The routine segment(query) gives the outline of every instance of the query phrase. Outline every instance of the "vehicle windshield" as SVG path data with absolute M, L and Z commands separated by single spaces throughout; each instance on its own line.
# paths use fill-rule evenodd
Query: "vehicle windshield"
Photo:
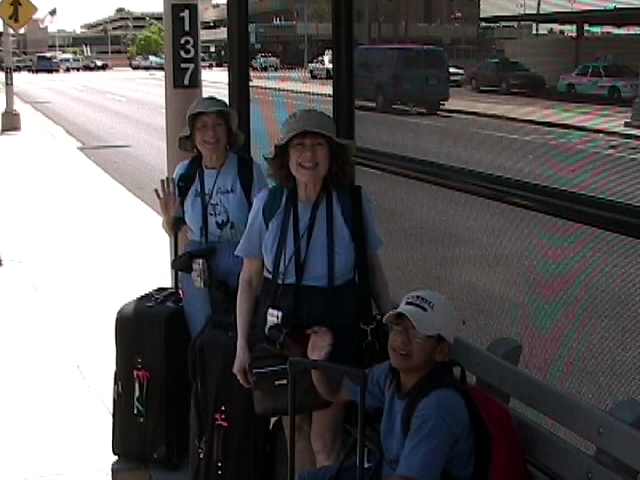
M 517 61 L 510 61 L 503 64 L 502 63 L 502 68 L 504 71 L 517 72 L 526 72 L 530 71 L 528 68 L 521 63 Z

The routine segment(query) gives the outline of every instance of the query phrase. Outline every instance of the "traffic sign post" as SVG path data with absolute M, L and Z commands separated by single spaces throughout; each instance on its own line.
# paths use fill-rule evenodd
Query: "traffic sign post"
M 14 107 L 14 98 L 13 75 L 11 47 L 11 35 L 7 21 L 5 19 L 4 24 L 3 38 L 4 58 L 4 63 L 5 67 L 4 72 L 6 101 L 5 110 L 2 114 L 0 132 L 21 131 L 21 121 L 19 113 Z
M 6 101 L 5 110 L 2 114 L 0 131 L 4 132 L 11 131 L 21 131 L 21 125 L 20 116 L 14 107 L 13 71 L 12 48 L 11 33 L 10 28 L 17 32 L 26 25 L 37 11 L 37 7 L 29 0 L 0 0 L 0 16 L 3 20 L 4 26 L 3 34 L 4 62 L 5 68 L 4 72 Z

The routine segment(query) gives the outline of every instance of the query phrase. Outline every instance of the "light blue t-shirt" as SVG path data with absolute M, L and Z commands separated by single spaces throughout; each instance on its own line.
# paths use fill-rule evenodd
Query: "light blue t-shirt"
M 442 388 L 434 391 L 419 403 L 413 416 L 409 432 L 405 439 L 402 424 L 402 414 L 405 402 L 390 379 L 391 373 L 389 361 L 376 366 L 369 372 L 366 396 L 366 410 L 383 412 L 380 431 L 383 453 L 382 479 L 387 480 L 395 475 L 404 476 L 421 480 L 440 480 L 443 471 L 448 470 L 456 479 L 465 480 L 470 478 L 473 470 L 474 454 L 473 430 L 465 403 L 462 397 L 454 390 Z M 359 398 L 359 388 L 350 383 L 348 387 L 350 397 L 357 402 Z
M 235 251 L 239 257 L 263 260 L 265 268 L 265 277 L 272 278 L 273 265 L 285 209 L 286 197 L 285 193 L 279 209 L 266 229 L 263 214 L 263 207 L 268 195 L 267 189 L 256 196 L 248 221 L 246 232 Z M 308 256 L 306 251 L 308 226 L 313 204 L 298 202 L 301 235 L 300 248 L 301 259 L 307 255 L 302 284 L 309 286 L 327 286 L 328 282 L 326 196 L 320 203 L 309 247 Z M 345 222 L 337 194 L 332 191 L 333 203 L 334 245 L 335 271 L 334 285 L 340 285 L 354 277 L 355 249 L 348 227 Z M 289 218 L 287 241 L 282 256 L 279 272 L 279 283 L 291 284 L 295 283 L 294 236 L 292 218 Z M 370 199 L 362 189 L 363 207 L 363 219 L 368 252 L 372 253 L 378 251 L 383 243 L 377 229 Z
M 244 233 L 249 212 L 249 207 L 242 189 L 238 174 L 238 158 L 236 153 L 230 153 L 226 162 L 220 170 L 212 169 L 204 169 L 205 198 L 208 203 L 208 242 L 238 243 Z M 205 243 L 204 230 L 201 231 L 202 222 L 201 193 L 200 180 L 197 176 L 185 200 L 183 214 L 188 230 L 189 239 Z M 253 169 L 253 179 L 252 198 L 266 186 L 266 178 L 260 166 L 254 162 Z M 188 164 L 188 159 L 178 164 L 174 173 L 174 180 L 178 178 L 185 170 Z

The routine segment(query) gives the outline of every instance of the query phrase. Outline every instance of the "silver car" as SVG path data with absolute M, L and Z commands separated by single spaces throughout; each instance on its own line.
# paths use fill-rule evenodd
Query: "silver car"
M 624 65 L 617 64 L 590 63 L 581 65 L 573 73 L 560 76 L 557 86 L 558 92 L 573 95 L 579 94 L 584 95 L 594 95 L 607 97 L 613 100 L 632 100 L 638 95 L 638 88 L 640 83 L 638 72 Z

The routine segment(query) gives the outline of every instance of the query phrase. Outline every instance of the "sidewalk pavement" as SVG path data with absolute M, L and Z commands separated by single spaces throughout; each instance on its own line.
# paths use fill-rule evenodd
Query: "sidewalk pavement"
M 640 140 L 640 129 L 624 127 L 630 118 L 632 111 L 615 107 L 545 100 L 541 99 L 528 105 L 521 105 L 509 102 L 509 97 L 500 97 L 500 101 L 483 100 L 482 96 L 476 94 L 473 99 L 457 98 L 456 89 L 451 89 L 451 98 L 442 109 L 442 112 L 508 120 L 554 128 L 568 129 L 594 133 L 613 135 L 628 139 Z M 288 80 L 273 78 L 254 78 L 251 83 L 252 88 L 258 88 L 332 97 L 332 83 L 310 80 L 306 74 L 301 73 Z
M 60 128 L 16 98 L 16 108 L 21 114 L 22 132 L 0 134 L 0 256 L 4 264 L 0 268 L 0 370 L 3 382 L 0 410 L 2 464 L 0 476 L 3 480 L 100 480 L 111 478 L 111 421 L 113 372 L 115 364 L 114 323 L 116 313 L 122 304 L 155 287 L 170 285 L 169 242 L 158 215 L 77 150 L 78 144 Z M 4 110 L 4 95 L 1 91 L 0 107 Z

